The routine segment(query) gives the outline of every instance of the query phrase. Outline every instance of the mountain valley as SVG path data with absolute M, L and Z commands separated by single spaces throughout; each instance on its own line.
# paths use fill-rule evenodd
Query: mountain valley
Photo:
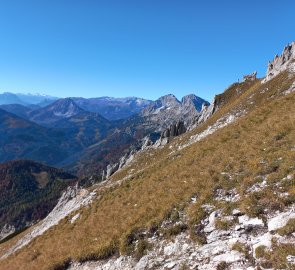
M 284 48 L 281 56 L 276 56 L 269 64 L 265 78 L 256 78 L 256 72 L 245 76 L 242 82 L 235 82 L 209 102 L 192 94 L 179 100 L 172 94 L 161 97 L 154 102 L 137 98 L 116 99 L 112 98 L 96 98 L 92 99 L 74 98 L 58 99 L 46 106 L 26 110 L 23 104 L 2 105 L 0 111 L 1 144 L 0 149 L 0 193 L 0 227 L 0 269 L 11 270 L 16 269 L 87 270 L 94 269 L 125 270 L 165 269 L 182 270 L 186 269 L 247 270 L 270 269 L 295 269 L 295 193 L 294 174 L 295 148 L 295 41 Z M 102 107 L 101 102 L 111 102 Z

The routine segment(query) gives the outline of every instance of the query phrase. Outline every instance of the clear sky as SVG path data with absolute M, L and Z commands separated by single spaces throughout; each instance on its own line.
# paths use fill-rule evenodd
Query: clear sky
M 268 62 L 276 53 L 280 53 L 285 45 L 295 39 L 295 0 L 289 0 L 177 0 L 62 0 L 0 0 L 0 91 L 23 92 L 39 92 L 61 97 L 70 96 L 82 96 L 87 97 L 110 96 L 118 97 L 133 96 L 155 99 L 164 94 L 172 93 L 179 97 L 189 93 L 194 93 L 209 100 L 243 75 L 257 70 L 259 76 L 264 76 Z

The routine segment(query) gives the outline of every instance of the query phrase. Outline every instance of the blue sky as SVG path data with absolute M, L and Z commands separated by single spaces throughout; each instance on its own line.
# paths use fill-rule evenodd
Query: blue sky
M 194 93 L 209 100 L 243 75 L 257 70 L 260 77 L 264 76 L 268 62 L 276 53 L 280 53 L 285 45 L 295 39 L 295 22 L 294 17 L 295 1 L 289 0 L 206 0 L 201 1 L 179 0 L 116 0 L 101 1 L 97 0 L 0 0 L 0 91 L 23 92 L 39 92 L 61 97 L 70 96 L 82 96 L 87 97 L 110 96 L 118 97 L 133 96 L 155 99 L 164 94 L 173 93 L 179 98 L 188 93 Z

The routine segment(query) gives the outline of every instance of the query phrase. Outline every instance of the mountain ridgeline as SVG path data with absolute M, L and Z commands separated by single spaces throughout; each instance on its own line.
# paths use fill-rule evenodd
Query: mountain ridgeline
M 144 107 L 122 119 L 110 119 L 92 108 L 93 102 L 86 106 L 87 100 L 78 101 L 73 98 L 58 100 L 48 106 L 27 113 L 25 119 L 0 109 L 0 133 L 5 143 L 1 145 L 1 156 L 10 155 L 8 159 L 40 153 L 36 149 L 48 146 L 47 160 L 54 163 L 53 146 L 58 145 L 58 164 L 64 168 L 79 173 L 79 180 L 65 172 L 31 161 L 13 161 L 1 165 L 1 209 L 2 242 L 0 246 L 0 269 L 60 270 L 103 269 L 123 270 L 168 269 L 230 270 L 273 269 L 295 269 L 295 225 L 294 152 L 295 128 L 294 120 L 295 108 L 295 42 L 285 47 L 281 56 L 277 56 L 268 65 L 266 77 L 258 80 L 256 72 L 244 77 L 243 81 L 234 83 L 214 98 L 211 104 L 193 95 L 188 95 L 180 101 L 173 95 L 164 96 L 153 102 L 139 103 Z M 34 226 L 13 235 L 14 227 L 21 229 L 35 222 Z M 38 202 L 45 200 L 44 209 L 39 217 Z M 35 133 L 30 146 L 28 130 Z M 42 221 L 36 222 L 51 209 L 53 210 Z M 59 200 L 57 195 L 68 186 Z
M 108 165 L 117 161 L 126 154 L 141 147 L 141 139 L 153 133 L 152 138 L 158 138 L 163 130 L 178 121 L 191 121 L 200 111 L 203 104 L 208 105 L 208 102 L 193 95 L 185 96 L 181 102 L 171 95 L 167 95 L 154 102 L 137 98 L 126 98 L 122 99 L 108 98 L 93 98 L 89 99 L 75 98 L 59 99 L 44 107 L 37 106 L 33 108 L 18 104 L 9 104 L 1 105 L 0 116 L 3 120 L 1 127 L 1 147 L 0 162 L 16 159 L 30 159 L 50 165 L 66 169 L 81 176 L 86 176 L 92 174 L 99 178 Z M 119 119 L 119 114 L 124 119 Z M 102 114 L 109 117 L 105 118 Z

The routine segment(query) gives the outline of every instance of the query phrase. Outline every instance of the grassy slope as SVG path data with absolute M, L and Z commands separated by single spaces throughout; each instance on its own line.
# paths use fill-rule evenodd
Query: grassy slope
M 59 225 L 51 229 L 14 255 L 1 262 L 0 269 L 46 269 L 70 259 L 80 260 L 103 257 L 118 250 L 122 252 L 126 251 L 126 240 L 136 228 L 148 228 L 162 221 L 173 207 L 183 207 L 189 214 L 191 226 L 198 223 L 203 214 L 199 206 L 206 202 L 217 203 L 212 200 L 215 189 L 222 188 L 228 190 L 234 187 L 238 189 L 241 199 L 237 206 L 243 209 L 250 215 L 264 215 L 262 209 L 257 209 L 252 206 L 261 205 L 270 211 L 283 208 L 293 202 L 295 193 L 294 184 L 286 182 L 281 191 L 288 191 L 290 195 L 286 198 L 279 198 L 274 195 L 275 183 L 294 171 L 295 151 L 293 150 L 295 137 L 294 119 L 295 109 L 294 105 L 295 97 L 294 93 L 287 96 L 279 95 L 281 91 L 288 89 L 294 78 L 287 78 L 287 74 L 282 74 L 263 86 L 257 81 L 249 86 L 236 99 L 229 97 L 229 103 L 219 110 L 207 123 L 188 134 L 176 139 L 167 147 L 161 150 L 151 150 L 139 156 L 132 166 L 114 175 L 112 181 L 116 181 L 129 175 L 130 171 L 134 169 L 133 174 L 126 181 L 114 188 L 97 191 L 103 195 L 90 206 L 80 211 L 83 217 L 73 224 L 69 224 L 68 219 L 61 221 Z M 245 109 L 250 112 L 233 124 L 178 152 L 170 154 L 169 146 L 174 146 L 194 134 L 203 130 L 228 111 Z M 250 199 L 244 193 L 245 189 L 255 182 L 260 181 L 254 177 L 267 175 L 270 186 L 260 194 L 255 194 L 255 198 Z M 193 194 L 198 194 L 198 202 L 191 207 L 187 207 L 189 200 Z M 220 203 L 219 207 L 229 210 L 234 206 Z M 227 172 L 233 175 L 231 180 L 220 172 Z

